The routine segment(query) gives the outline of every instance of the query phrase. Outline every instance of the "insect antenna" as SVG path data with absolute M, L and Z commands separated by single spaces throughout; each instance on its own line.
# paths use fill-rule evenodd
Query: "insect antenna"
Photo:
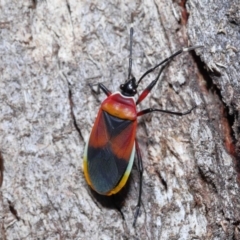
M 137 84 L 139 84 L 145 76 L 152 72 L 157 68 L 163 64 L 165 63 L 169 63 L 171 61 L 178 55 L 184 52 L 186 52 L 190 51 L 194 49 L 204 47 L 202 46 L 192 46 L 194 47 L 184 48 L 183 48 L 174 53 L 168 57 L 158 64 L 152 68 L 151 68 L 144 73 L 140 78 L 141 79 L 139 79 Z M 160 70 L 160 71 L 158 75 L 160 76 L 160 74 L 163 70 L 165 66 Z
M 132 52 L 133 38 L 133 29 L 131 26 L 130 31 L 130 52 L 129 61 L 128 76 L 128 80 L 129 80 L 131 76 L 132 66 Z

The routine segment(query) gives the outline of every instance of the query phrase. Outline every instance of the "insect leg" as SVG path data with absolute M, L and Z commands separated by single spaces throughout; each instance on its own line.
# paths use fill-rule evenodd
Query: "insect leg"
M 136 103 L 137 106 L 149 93 L 156 84 L 159 79 L 160 76 L 165 67 L 178 55 L 184 52 L 190 51 L 194 49 L 202 47 L 203 46 L 193 46 L 195 47 L 183 48 L 176 52 L 172 54 L 172 55 L 165 59 L 161 62 L 152 68 L 146 71 L 139 80 L 138 83 L 139 84 L 144 77 L 153 71 L 158 67 L 161 65 L 163 65 L 159 72 L 155 80 L 152 81 L 147 87 L 140 95 Z M 162 64 L 166 64 L 164 65 Z
M 121 208 L 117 203 L 118 201 L 116 200 L 118 200 L 116 196 L 117 195 L 112 195 L 110 196 L 113 204 L 116 209 L 120 214 L 123 220 L 125 220 L 125 218 L 123 212 L 122 213 Z
M 106 87 L 101 83 L 98 83 L 98 87 L 96 91 L 93 87 L 93 84 L 89 84 L 91 83 L 88 84 L 94 94 L 100 94 L 100 89 L 108 96 L 110 96 L 112 94 L 110 90 L 106 89 L 108 88 Z
M 136 100 L 136 105 L 137 105 L 149 94 L 152 89 L 156 84 L 159 79 L 160 76 L 165 67 L 167 66 L 169 62 L 168 62 L 162 67 L 161 68 L 155 80 L 152 81 L 147 87 L 140 95 L 138 98 L 137 102 Z
M 135 141 L 136 150 L 136 154 L 138 162 L 139 179 L 139 191 L 138 200 L 135 213 L 134 216 L 133 228 L 134 226 L 135 228 L 136 221 L 140 211 L 141 202 L 142 190 L 142 180 L 143 170 L 143 166 L 141 154 L 137 139 Z
M 196 108 L 196 106 L 192 107 L 190 110 L 183 112 L 175 112 L 167 110 L 158 109 L 154 108 L 148 108 L 141 111 L 137 113 L 137 116 L 142 116 L 142 115 L 150 113 L 155 111 L 171 114 L 181 116 L 186 115 L 190 113 L 191 113 L 192 110 Z

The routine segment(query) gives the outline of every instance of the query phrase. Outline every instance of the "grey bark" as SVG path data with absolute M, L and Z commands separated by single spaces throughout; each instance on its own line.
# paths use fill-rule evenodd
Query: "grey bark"
M 238 176 L 239 145 L 239 75 L 239 7 L 236 1 L 202 1 L 188 0 L 185 7 L 185 1 L 160 0 L 144 2 L 120 1 L 74 1 L 70 0 L 36 1 L 24 1 L 0 2 L 0 150 L 3 160 L 0 164 L 3 180 L 0 192 L 0 239 L 187 239 L 240 239 L 239 232 L 240 213 Z M 129 49 L 129 31 L 133 15 L 134 38 L 133 53 L 133 74 L 138 79 L 144 72 L 181 47 L 204 44 L 204 48 L 177 57 L 164 72 L 158 84 L 138 109 L 143 109 L 150 106 L 175 111 L 184 111 L 196 104 L 197 108 L 190 114 L 182 117 L 155 113 L 139 118 L 138 137 L 142 153 L 144 166 L 142 208 L 135 228 L 131 227 L 138 194 L 138 178 L 137 167 L 133 168 L 131 177 L 124 191 L 116 197 L 126 220 L 107 199 L 98 197 L 90 190 L 85 181 L 82 169 L 83 151 L 100 105 L 98 99 L 92 94 L 87 84 L 103 82 L 114 93 L 127 77 Z M 142 91 L 156 76 L 157 72 L 144 79 L 138 90 Z M 101 93 L 99 100 L 106 97 Z
M 208 198 L 211 202 L 211 209 L 215 210 L 210 212 L 206 216 L 208 220 L 208 230 L 211 237 L 215 239 L 240 239 L 239 232 L 239 221 L 240 217 L 239 204 L 239 167 L 240 147 L 239 129 L 240 123 L 239 119 L 240 101 L 240 80 L 238 72 L 239 68 L 240 22 L 239 1 L 188 1 L 187 5 L 190 16 L 188 23 L 188 33 L 192 43 L 201 41 L 205 47 L 204 53 L 200 56 L 205 65 L 208 82 L 211 91 L 214 91 L 221 103 L 216 105 L 216 97 L 211 103 L 205 102 L 207 115 L 210 121 L 207 125 L 212 127 L 212 134 L 214 142 L 214 153 L 211 157 L 217 161 L 212 165 L 205 165 L 198 160 L 198 165 L 199 169 L 207 183 L 212 182 L 215 189 Z M 228 152 L 231 156 L 231 168 L 227 165 L 228 158 L 222 154 L 223 150 Z M 195 156 L 197 156 L 198 151 L 195 147 Z M 203 156 L 202 152 L 199 156 Z

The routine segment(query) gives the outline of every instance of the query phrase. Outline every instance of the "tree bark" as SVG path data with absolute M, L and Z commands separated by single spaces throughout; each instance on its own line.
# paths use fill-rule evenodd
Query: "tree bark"
M 35 0 L 16 1 L 0 1 L 0 99 L 1 103 L 0 116 L 0 175 L 3 179 L 0 195 L 0 239 L 172 239 L 240 239 L 239 162 L 240 91 L 238 74 L 239 58 L 238 50 L 240 21 L 237 0 L 217 2 L 200 0 L 179 1 L 159 0 L 143 2 L 119 1 L 83 1 L 63 0 L 45 1 Z M 187 46 L 200 45 L 204 47 L 177 57 L 164 71 L 157 85 L 137 110 L 153 107 L 182 112 L 197 106 L 190 114 L 181 117 L 162 113 L 153 113 L 138 118 L 138 136 L 144 164 L 142 205 L 136 228 L 132 227 L 137 200 L 139 184 L 137 166 L 133 168 L 131 176 L 125 188 L 113 198 L 99 196 L 89 189 L 82 172 L 83 153 L 101 101 L 105 98 L 104 93 L 94 97 L 88 85 L 101 82 L 113 92 L 118 91 L 120 85 L 127 79 L 129 50 L 129 30 L 132 25 L 134 29 L 133 44 L 133 74 L 138 80 L 143 73 L 177 50 Z M 143 80 L 138 89 L 139 94 L 158 75 L 156 71 Z M 121 207 L 125 221 L 115 206 Z

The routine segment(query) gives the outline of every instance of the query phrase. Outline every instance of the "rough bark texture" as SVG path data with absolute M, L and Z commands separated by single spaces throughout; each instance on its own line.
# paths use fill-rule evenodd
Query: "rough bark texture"
M 0 3 L 0 142 L 0 173 L 3 168 L 3 182 L 0 193 L 0 239 L 162 239 L 239 239 L 240 207 L 238 178 L 240 109 L 239 63 L 239 5 L 237 1 L 209 1 L 199 0 L 179 1 L 159 0 L 142 2 L 122 1 L 85 1 L 63 0 L 2 1 Z M 133 57 L 133 74 L 137 79 L 147 70 L 183 46 L 204 44 L 204 48 L 191 53 L 185 53 L 175 59 L 164 72 L 158 85 L 138 108 L 143 109 L 151 106 L 174 111 L 184 111 L 196 104 L 197 108 L 191 114 L 181 117 L 155 113 L 139 118 L 138 138 L 141 146 L 144 164 L 142 208 L 136 227 L 132 227 L 138 192 L 138 175 L 136 166 L 124 191 L 114 198 L 124 214 L 125 221 L 108 198 L 100 197 L 90 191 L 85 181 L 82 170 L 83 151 L 100 104 L 92 94 L 87 84 L 101 82 L 114 92 L 127 77 L 129 49 L 129 31 L 131 24 L 131 13 L 133 17 L 134 36 Z M 139 93 L 155 78 L 157 72 L 144 79 L 139 88 Z M 106 97 L 101 93 L 99 101 Z
M 193 44 L 201 42 L 205 47 L 201 59 L 205 64 L 206 71 L 202 69 L 202 72 L 208 85 L 208 92 L 202 91 L 202 95 L 207 115 L 208 123 L 204 125 L 210 127 L 212 136 L 211 143 L 202 151 L 203 144 L 204 140 L 200 137 L 194 145 L 194 150 L 198 165 L 199 170 L 204 180 L 208 185 L 212 183 L 215 190 L 208 194 L 208 198 L 211 202 L 210 206 L 211 210 L 205 215 L 208 223 L 208 234 L 214 239 L 240 239 L 239 228 L 240 213 L 239 202 L 239 175 L 240 143 L 239 131 L 240 123 L 239 113 L 240 107 L 240 90 L 239 63 L 240 59 L 239 55 L 240 37 L 240 8 L 238 0 L 226 1 L 198 1 L 193 0 L 188 1 L 187 8 L 190 14 L 188 22 L 188 31 L 190 40 Z M 209 89 L 216 95 L 210 103 L 206 98 L 206 93 L 209 97 Z M 211 144 L 213 148 L 213 152 L 210 151 Z M 199 133 L 202 134 L 202 128 Z M 229 154 L 232 156 L 230 159 Z

